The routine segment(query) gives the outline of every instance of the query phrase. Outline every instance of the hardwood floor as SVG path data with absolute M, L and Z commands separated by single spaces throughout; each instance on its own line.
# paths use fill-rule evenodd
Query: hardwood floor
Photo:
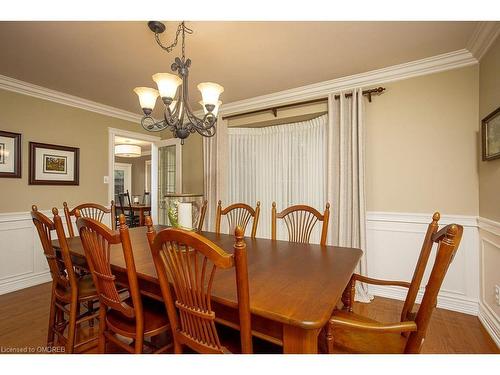
M 19 348 L 44 346 L 46 341 L 50 296 L 50 283 L 48 283 L 0 296 L 0 352 L 5 352 L 6 348 Z M 436 353 L 450 354 L 457 353 L 500 353 L 498 348 L 480 323 L 477 317 L 441 309 L 437 309 L 432 316 L 431 323 L 423 349 L 423 353 L 431 354 Z M 375 319 L 389 322 L 398 320 L 403 302 L 377 297 L 371 304 L 356 303 L 353 309 L 357 312 Z

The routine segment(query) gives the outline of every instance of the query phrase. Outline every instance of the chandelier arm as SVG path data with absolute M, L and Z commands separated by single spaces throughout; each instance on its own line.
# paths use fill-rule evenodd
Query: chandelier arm
M 144 116 L 141 120 L 141 124 L 144 129 L 149 131 L 156 132 L 163 130 L 169 125 L 164 121 L 163 120 L 157 121 L 151 116 Z

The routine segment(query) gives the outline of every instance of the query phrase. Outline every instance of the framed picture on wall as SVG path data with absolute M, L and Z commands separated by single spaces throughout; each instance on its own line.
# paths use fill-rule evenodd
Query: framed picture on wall
M 29 185 L 79 185 L 79 148 L 40 143 L 29 142 L 29 159 L 30 163 L 29 172 Z
M 482 160 L 485 161 L 500 158 L 500 107 L 494 111 L 482 120 Z
M 21 178 L 21 134 L 4 131 L 0 131 L 0 178 Z

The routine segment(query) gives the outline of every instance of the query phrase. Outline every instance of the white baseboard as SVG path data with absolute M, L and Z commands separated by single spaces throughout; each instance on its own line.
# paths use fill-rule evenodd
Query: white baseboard
M 481 322 L 498 347 L 500 348 L 500 323 L 496 316 L 492 313 L 488 307 L 481 303 L 479 305 L 479 310 L 478 317 Z
M 438 302 L 437 307 L 440 308 L 458 312 L 477 316 L 479 311 L 478 300 L 472 299 L 459 295 L 445 291 L 441 291 L 438 296 Z M 406 299 L 407 289 L 398 287 L 388 286 L 381 286 L 369 285 L 369 292 L 374 295 L 377 296 L 394 299 L 402 301 Z M 420 303 L 423 296 L 423 290 L 420 290 L 417 296 L 416 303 Z
M 46 271 L 41 272 L 36 274 L 32 274 L 25 276 L 3 281 L 0 285 L 0 295 L 9 293 L 30 287 L 52 281 L 51 277 L 50 272 Z

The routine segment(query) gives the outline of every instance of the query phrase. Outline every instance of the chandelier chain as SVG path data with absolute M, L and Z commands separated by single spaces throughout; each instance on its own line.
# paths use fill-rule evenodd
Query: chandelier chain
M 186 33 L 191 34 L 193 33 L 192 29 L 188 28 L 185 24 L 185 21 L 182 21 L 178 26 L 176 32 L 174 41 L 171 44 L 167 46 L 163 45 L 163 44 L 160 39 L 160 34 L 156 32 L 155 33 L 155 39 L 157 43 L 161 48 L 169 53 L 177 46 L 179 37 L 182 31 L 182 46 L 181 44 L 182 52 L 182 59 L 184 62 L 185 58 L 185 35 Z

